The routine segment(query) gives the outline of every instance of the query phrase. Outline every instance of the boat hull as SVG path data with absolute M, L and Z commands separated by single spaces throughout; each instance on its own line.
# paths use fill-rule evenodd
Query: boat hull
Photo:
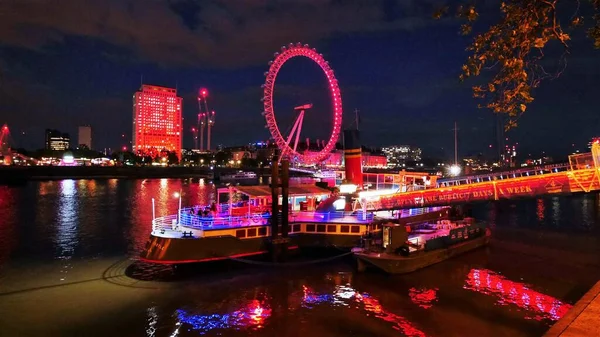
M 209 237 L 201 238 L 169 238 L 151 235 L 140 257 L 141 261 L 156 263 L 172 264 L 205 262 L 265 254 L 270 250 L 270 239 L 265 237 L 249 239 L 240 239 L 230 236 Z M 302 234 L 291 235 L 288 249 L 322 247 L 320 248 L 332 247 L 349 250 L 356 245 L 359 239 L 356 235 Z
M 173 264 L 203 262 L 213 261 L 248 256 L 264 254 L 268 251 L 268 242 L 264 237 L 243 240 L 230 236 L 198 238 L 170 238 L 152 235 L 140 257 L 141 261 L 156 263 Z
M 370 267 L 374 267 L 382 270 L 390 274 L 403 274 L 410 273 L 429 266 L 446 260 L 453 257 L 479 248 L 485 246 L 490 242 L 490 235 L 485 235 L 470 240 L 461 242 L 445 248 L 422 253 L 407 257 L 385 253 L 379 254 L 369 253 L 365 253 L 361 251 L 355 251 L 354 254 L 357 260 L 359 271 L 363 271 Z

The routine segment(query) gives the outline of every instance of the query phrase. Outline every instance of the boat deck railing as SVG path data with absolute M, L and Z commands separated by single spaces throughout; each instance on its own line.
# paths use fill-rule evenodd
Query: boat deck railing
M 251 226 L 268 225 L 268 219 L 272 216 L 268 213 L 247 213 L 243 215 L 234 216 L 222 212 L 220 213 L 212 212 L 212 215 L 204 216 L 197 215 L 193 212 L 198 207 L 190 207 L 188 208 L 183 208 L 179 214 L 174 214 L 155 218 L 152 222 L 152 229 L 153 233 L 163 236 L 174 237 L 180 237 L 187 232 L 193 230 L 200 231 L 211 230 L 228 229 Z M 373 220 L 375 216 L 371 213 L 355 212 L 326 212 L 304 211 L 293 211 L 289 213 L 289 221 L 294 222 L 305 222 L 328 223 L 332 222 L 343 223 L 367 223 Z

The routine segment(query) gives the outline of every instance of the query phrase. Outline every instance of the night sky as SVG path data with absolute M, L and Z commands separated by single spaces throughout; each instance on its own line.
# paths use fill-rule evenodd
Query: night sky
M 217 112 L 213 144 L 234 145 L 268 139 L 261 100 L 265 72 L 274 52 L 291 42 L 307 43 L 318 50 L 330 63 L 340 83 L 345 113 L 345 125 L 349 127 L 355 108 L 360 110 L 363 144 L 373 146 L 408 144 L 422 147 L 425 155 L 451 157 L 453 149 L 453 122 L 458 121 L 460 155 L 488 151 L 488 145 L 494 143 L 494 117 L 489 110 L 478 109 L 470 88 L 473 82 L 460 83 L 457 77 L 468 54 L 465 49 L 473 37 L 458 35 L 459 21 L 454 19 L 432 20 L 432 14 L 440 1 L 418 0 L 349 1 L 334 0 L 236 1 L 64 0 L 59 2 L 36 0 L 1 0 L 0 5 L 0 124 L 6 122 L 11 128 L 14 147 L 43 148 L 44 128 L 56 128 L 71 134 L 75 146 L 78 125 L 92 125 L 94 149 L 117 148 L 125 144 L 121 134 L 131 137 L 132 94 L 139 88 L 142 75 L 144 83 L 178 88 L 179 95 L 184 98 L 184 147 L 192 147 L 191 128 L 197 113 L 196 93 L 199 87 L 207 87 L 210 92 L 209 106 Z M 582 150 L 590 137 L 600 135 L 597 98 L 600 81 L 600 62 L 591 42 L 581 32 L 574 35 L 568 67 L 560 79 L 543 83 L 534 93 L 536 100 L 520 120 L 518 129 L 506 135 L 520 144 L 522 152 L 566 154 L 574 143 Z M 327 86 L 319 68 L 307 59 L 295 59 L 284 66 L 276 85 L 275 108 L 282 130 L 291 128 L 294 106 L 311 102 L 316 106 L 307 114 L 302 138 L 325 139 L 331 125 Z M 476 29 L 481 30 L 493 23 L 498 14 L 498 1 L 487 1 Z M 561 54 L 548 52 L 551 56 L 544 60 L 550 68 Z

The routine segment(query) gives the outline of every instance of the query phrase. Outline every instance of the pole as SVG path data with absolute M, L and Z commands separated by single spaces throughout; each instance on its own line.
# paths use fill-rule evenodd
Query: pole
M 154 221 L 156 217 L 155 216 L 155 200 L 156 199 L 152 198 L 152 218 Z
M 228 209 L 229 217 L 233 216 L 232 215 L 232 206 L 233 190 L 232 186 L 229 186 L 228 188 L 229 192 Z
M 282 237 L 287 239 L 288 235 L 289 209 L 289 197 L 288 199 L 289 191 L 289 160 L 285 158 L 282 162 L 281 173 L 281 183 L 282 205 Z M 284 252 L 287 251 L 287 247 L 284 246 Z
M 179 197 L 178 214 L 178 224 L 181 224 L 181 210 L 182 198 L 181 196 L 182 194 L 180 189 Z
M 279 215 L 278 217 L 279 211 L 279 170 L 278 163 L 279 161 L 276 154 L 273 158 L 271 166 L 272 170 L 271 175 L 271 195 L 272 199 L 271 220 L 271 235 L 272 239 L 276 239 L 278 237 L 279 227 Z
M 457 149 L 457 133 L 458 129 L 457 128 L 457 124 L 455 120 L 454 127 L 454 163 L 456 166 L 458 162 Z
M 207 139 L 207 145 L 206 150 L 210 151 L 211 149 L 211 132 L 210 113 L 208 109 L 206 95 L 204 98 L 204 103 L 206 115 L 206 123 L 208 128 Z
M 199 95 L 198 100 L 199 109 L 198 120 L 198 128 L 200 128 L 200 146 L 199 150 L 204 152 L 204 133 L 205 123 L 204 118 L 205 120 L 205 116 L 202 112 L 202 99 Z

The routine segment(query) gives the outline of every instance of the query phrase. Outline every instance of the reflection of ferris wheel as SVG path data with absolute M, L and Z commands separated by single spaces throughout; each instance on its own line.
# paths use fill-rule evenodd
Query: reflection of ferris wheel
M 342 102 L 339 88 L 333 72 L 328 63 L 321 54 L 317 53 L 316 49 L 312 49 L 307 45 L 302 45 L 298 43 L 282 47 L 281 53 L 275 53 L 275 59 L 270 62 L 270 68 L 266 75 L 266 80 L 263 86 L 264 92 L 263 100 L 264 104 L 264 110 L 263 114 L 266 119 L 267 125 L 272 137 L 281 151 L 281 156 L 289 159 L 294 162 L 309 165 L 316 164 L 326 159 L 329 154 L 334 148 L 338 139 L 341 127 L 342 119 Z M 305 110 L 313 106 L 308 104 L 295 108 L 299 113 L 288 137 L 284 138 L 277 125 L 273 107 L 273 95 L 275 82 L 278 72 L 286 61 L 293 57 L 298 56 L 307 57 L 319 65 L 327 77 L 328 85 L 332 100 L 333 108 L 333 127 L 329 140 L 321 151 L 313 154 L 301 154 L 297 151 L 297 147 L 303 120 Z M 295 135 L 295 139 L 293 144 L 290 144 Z

